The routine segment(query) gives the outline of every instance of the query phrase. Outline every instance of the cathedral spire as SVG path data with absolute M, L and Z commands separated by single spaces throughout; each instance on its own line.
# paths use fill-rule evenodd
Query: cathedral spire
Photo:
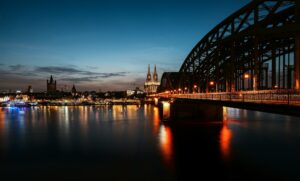
M 148 74 L 150 74 L 150 64 L 148 64 Z
M 155 64 L 153 76 L 153 81 L 157 82 L 158 81 L 158 77 L 156 69 L 156 65 Z
M 147 77 L 146 81 L 151 81 L 151 77 L 150 68 L 150 64 L 148 64 L 148 70 Z

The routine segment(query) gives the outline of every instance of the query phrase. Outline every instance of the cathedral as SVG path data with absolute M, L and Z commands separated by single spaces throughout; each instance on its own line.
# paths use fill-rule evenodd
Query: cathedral
M 148 71 L 146 81 L 144 85 L 144 89 L 147 94 L 157 93 L 157 89 L 160 84 L 159 80 L 158 82 L 158 77 L 156 69 L 156 65 L 155 64 L 153 76 L 151 76 L 150 69 L 150 65 L 148 65 Z
M 50 80 L 51 81 L 47 80 L 47 93 L 51 93 L 56 92 L 56 81 L 54 81 L 52 76 L 51 74 Z

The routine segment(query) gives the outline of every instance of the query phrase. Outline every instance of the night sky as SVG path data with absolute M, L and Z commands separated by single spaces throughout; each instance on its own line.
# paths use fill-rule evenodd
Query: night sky
M 46 80 L 52 74 L 58 83 L 58 89 L 65 88 L 70 89 L 73 83 L 80 90 L 113 91 L 131 89 L 138 87 L 142 88 L 146 77 L 148 64 L 150 64 L 152 72 L 155 63 L 158 69 L 159 79 L 164 71 L 178 71 L 186 56 L 201 38 L 228 16 L 251 1 L 249 0 L 149 0 L 131 0 L 94 0 L 38 0 L 34 1 L 30 0 L 17 1 L 13 0 L 0 0 L 0 91 L 11 89 L 14 90 L 19 89 L 26 90 L 28 85 L 32 85 L 34 91 L 46 91 Z

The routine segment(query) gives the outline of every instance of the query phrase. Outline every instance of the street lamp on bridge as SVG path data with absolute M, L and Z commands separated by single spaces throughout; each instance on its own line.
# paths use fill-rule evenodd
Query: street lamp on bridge
M 245 73 L 244 75 L 244 79 L 249 79 L 250 78 L 250 74 L 249 73 Z
M 197 93 L 197 86 L 198 85 L 194 84 L 193 89 L 193 93 Z
M 181 92 L 181 88 L 178 89 L 178 94 L 182 93 Z
M 247 85 L 247 89 L 250 89 L 250 82 L 251 74 L 250 74 L 246 72 L 246 73 L 243 74 L 243 80 L 244 78 L 243 83 L 242 87 L 243 86 L 242 88 L 245 89 L 245 84 L 244 86 L 246 80 Z

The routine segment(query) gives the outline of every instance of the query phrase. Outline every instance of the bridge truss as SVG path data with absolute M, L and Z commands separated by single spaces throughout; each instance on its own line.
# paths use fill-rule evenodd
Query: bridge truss
M 185 60 L 181 67 L 179 72 L 180 76 L 177 87 L 183 89 L 188 89 L 190 93 L 196 87 L 198 92 L 232 92 L 242 90 L 292 89 L 300 90 L 300 4 L 299 0 L 254 0 L 224 20 L 208 33 L 192 50 Z

